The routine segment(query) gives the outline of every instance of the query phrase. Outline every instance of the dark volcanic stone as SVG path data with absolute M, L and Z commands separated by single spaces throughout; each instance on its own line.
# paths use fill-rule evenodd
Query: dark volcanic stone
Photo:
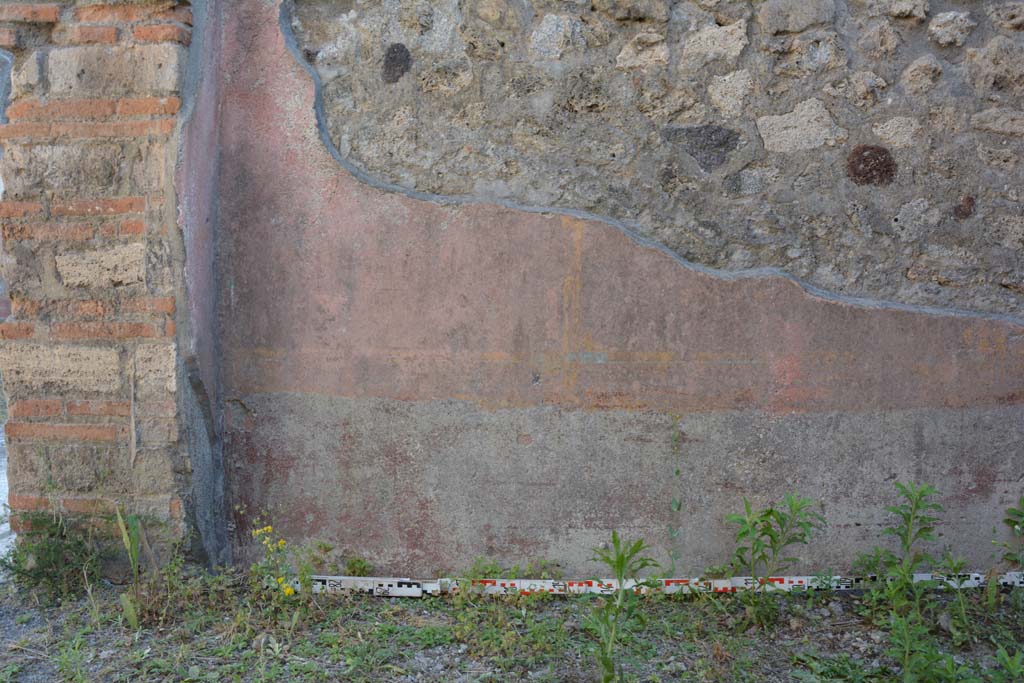
M 724 164 L 728 159 L 729 154 L 737 149 L 741 137 L 737 131 L 711 124 L 697 126 L 667 129 L 664 134 L 665 139 L 672 143 L 679 144 L 685 152 L 694 158 L 702 170 L 708 172 Z
M 386 49 L 382 72 L 382 78 L 384 82 L 389 84 L 396 83 L 404 74 L 408 72 L 411 66 L 412 60 L 411 54 L 405 45 L 400 43 L 393 43 Z
M 959 220 L 964 220 L 970 217 L 974 213 L 976 201 L 974 197 L 970 195 L 967 195 L 962 197 L 959 203 L 954 207 L 953 212 L 954 217 Z
M 897 167 L 896 163 L 888 149 L 879 146 L 865 145 L 858 145 L 851 151 L 847 161 L 847 174 L 853 182 L 859 185 L 889 185 L 895 178 Z

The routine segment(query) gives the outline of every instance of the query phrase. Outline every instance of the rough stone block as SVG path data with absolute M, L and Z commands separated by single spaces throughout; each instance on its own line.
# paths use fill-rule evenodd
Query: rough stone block
M 813 149 L 821 146 L 837 144 L 846 139 L 846 131 L 835 124 L 825 106 L 820 100 L 811 98 L 797 105 L 792 112 L 783 115 L 759 117 L 756 122 L 758 130 L 764 142 L 765 150 L 772 152 L 786 152 Z
M 128 449 L 119 444 L 47 443 L 14 443 L 10 444 L 9 479 L 12 489 L 23 491 L 39 491 L 55 489 L 63 493 L 125 493 L 131 490 L 131 472 Z
M 163 43 L 129 47 L 111 47 L 92 45 L 58 48 L 50 52 L 47 62 L 47 70 L 50 94 L 56 97 L 82 97 L 172 94 L 179 90 L 187 52 L 181 45 Z
M 173 393 L 176 389 L 176 346 L 172 343 L 167 344 L 145 344 L 137 346 L 134 353 L 134 363 L 136 391 L 140 397 L 162 397 L 167 394 Z
M 798 32 L 818 24 L 829 24 L 834 20 L 835 12 L 835 6 L 833 0 L 767 0 L 758 11 L 757 20 L 763 30 L 770 34 L 791 33 Z
M 62 281 L 67 287 L 106 287 L 136 284 L 144 281 L 146 249 L 143 244 L 127 244 L 99 250 L 56 254 L 56 266 Z
M 11 98 L 17 98 L 33 92 L 41 85 L 44 73 L 43 62 L 44 56 L 42 52 L 36 52 L 29 56 L 21 66 L 12 72 L 11 79 Z
M 989 7 L 987 10 L 988 15 L 992 23 L 998 28 L 1011 31 L 1020 31 L 1024 30 L 1024 2 L 1015 1 L 1017 2 L 1007 2 Z
M 157 190 L 165 180 L 164 144 L 156 142 L 105 142 L 100 144 L 34 144 L 24 145 L 8 144 L 0 161 L 0 176 L 4 178 L 6 196 L 16 199 L 35 197 L 46 191 L 61 195 L 76 194 L 82 196 L 143 195 Z
M 997 101 L 1018 102 L 1024 95 L 1024 42 L 1013 40 L 1004 36 L 996 36 L 982 48 L 967 50 L 967 59 L 968 71 L 971 83 L 978 95 Z
M 911 19 L 917 21 L 922 21 L 926 18 L 930 8 L 929 0 L 891 0 L 888 11 L 889 15 L 896 18 L 900 18 Z
M 621 50 L 616 59 L 616 67 L 622 69 L 629 69 L 644 68 L 669 63 L 669 51 L 663 35 L 653 32 L 644 32 L 633 37 Z
M 593 5 L 596 9 L 620 21 L 649 21 L 664 22 L 669 20 L 669 2 L 665 0 L 594 0 Z
M 725 26 L 711 26 L 703 28 L 685 37 L 680 65 L 683 70 L 700 68 L 711 62 L 718 60 L 730 65 L 734 64 L 748 43 L 746 32 L 747 24 L 744 19 Z
M 710 102 L 725 115 L 735 117 L 742 113 L 744 100 L 751 90 L 753 83 L 749 72 L 744 69 L 714 79 L 708 88 L 708 95 Z
M 876 124 L 872 129 L 877 136 L 892 147 L 901 148 L 912 146 L 919 138 L 921 131 L 921 125 L 916 119 L 909 117 L 895 117 L 882 123 Z
M 936 15 L 928 25 L 928 34 L 931 39 L 942 46 L 962 46 L 970 32 L 977 24 L 970 17 L 968 12 L 949 11 Z
M 68 345 L 7 344 L 0 346 L 0 371 L 3 375 L 5 387 L 9 397 L 30 393 L 36 394 L 49 393 L 58 394 L 76 391 L 106 393 L 118 391 L 122 385 L 118 353 L 115 349 Z
M 986 132 L 1010 136 L 1024 136 L 1024 111 L 1007 108 L 992 108 L 974 114 L 971 120 L 975 129 Z

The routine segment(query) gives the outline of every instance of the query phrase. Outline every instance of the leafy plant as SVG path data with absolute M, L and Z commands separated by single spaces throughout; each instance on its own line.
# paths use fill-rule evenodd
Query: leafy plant
M 919 551 L 916 546 L 919 542 L 935 540 L 935 529 L 939 520 L 933 513 L 943 512 L 943 506 L 929 499 L 939 492 L 929 484 L 917 485 L 913 483 L 905 485 L 898 482 L 894 485 L 904 499 L 903 503 L 886 507 L 887 511 L 897 516 L 900 522 L 892 527 L 887 527 L 883 533 L 897 537 L 900 545 L 900 564 L 903 569 L 911 573 L 924 564 L 934 564 L 934 560 L 929 554 Z
M 85 683 L 89 680 L 86 665 L 86 654 L 85 649 L 87 645 L 81 632 L 76 634 L 72 638 L 66 637 L 53 658 L 54 663 L 65 680 L 74 683 Z
M 994 683 L 1018 683 L 1024 680 L 1024 650 L 1019 650 L 1012 655 L 1003 647 L 999 647 L 996 654 L 996 658 L 999 669 L 990 672 L 990 680 Z
M 0 568 L 10 572 L 15 581 L 27 588 L 40 590 L 48 600 L 59 600 L 79 595 L 87 584 L 89 576 L 97 576 L 99 566 L 99 550 L 93 539 L 91 527 L 72 528 L 60 512 L 19 512 L 18 516 L 22 529 L 19 533 L 18 542 L 6 556 L 0 558 Z
M 897 518 L 897 522 L 884 530 L 885 534 L 896 537 L 900 548 L 896 554 L 876 548 L 871 558 L 881 576 L 881 587 L 870 592 L 867 601 L 888 624 L 890 646 L 886 653 L 899 663 L 904 683 L 939 681 L 964 681 L 977 680 L 971 671 L 960 666 L 952 657 L 942 654 L 928 627 L 935 619 L 924 617 L 927 610 L 934 612 L 934 604 L 922 604 L 922 597 L 935 582 L 914 581 L 914 574 L 925 566 L 935 564 L 934 558 L 920 549 L 920 544 L 934 540 L 942 506 L 931 499 L 939 492 L 930 485 L 895 483 L 902 501 L 885 509 Z M 954 584 L 957 591 L 957 613 L 950 623 L 955 638 L 966 639 L 968 626 L 966 608 L 959 584 Z M 947 555 L 943 566 L 947 574 L 954 575 L 963 573 L 964 563 Z
M 921 623 L 921 619 L 915 614 L 907 616 L 892 614 L 890 621 L 890 647 L 886 653 L 900 664 L 904 683 L 913 683 L 919 681 L 930 681 L 928 674 L 938 662 L 940 657 L 931 641 L 928 628 Z
M 733 568 L 750 576 L 753 583 L 752 590 L 744 593 L 741 598 L 747 604 L 748 620 L 763 626 L 773 622 L 772 604 L 763 596 L 772 589 L 771 578 L 790 566 L 798 558 L 786 556 L 786 549 L 794 545 L 808 543 L 814 532 L 825 526 L 824 517 L 812 509 L 816 501 L 787 492 L 779 506 L 770 506 L 762 510 L 754 511 L 748 499 L 744 498 L 744 514 L 729 514 L 725 520 L 740 526 L 735 535 L 737 547 L 734 554 Z
M 954 557 L 948 551 L 944 556 L 940 568 L 945 578 L 945 586 L 953 588 L 955 599 L 955 609 L 950 614 L 950 631 L 956 644 L 963 645 L 971 639 L 972 623 L 967 614 L 966 601 L 962 584 L 966 563 L 962 557 Z
M 128 515 L 127 520 L 122 515 L 119 508 L 115 508 L 116 519 L 122 542 L 128 556 L 131 571 L 132 587 L 132 595 L 123 592 L 119 598 L 125 620 L 132 630 L 138 630 L 140 623 L 139 615 L 141 602 L 140 595 L 140 576 L 139 563 L 140 539 L 140 523 L 138 517 L 134 515 Z
M 843 681 L 849 683 L 865 683 L 884 680 L 883 672 L 876 668 L 870 669 L 865 667 L 863 663 L 852 658 L 846 654 L 842 654 L 832 657 L 827 657 L 811 653 L 799 653 L 794 658 L 794 662 L 806 667 L 807 671 L 799 670 L 794 672 L 795 679 L 806 683 L 820 683 L 824 681 Z
M 794 544 L 807 544 L 814 532 L 825 526 L 825 521 L 822 515 L 812 510 L 815 501 L 787 492 L 780 507 L 770 506 L 755 513 L 748 499 L 744 498 L 744 514 L 728 514 L 726 521 L 740 525 L 734 539 L 738 545 L 735 551 L 734 564 L 739 570 L 746 572 L 755 580 L 755 590 L 768 590 L 770 583 L 767 579 L 776 575 L 791 565 L 798 558 L 785 556 L 785 550 Z
M 1014 540 L 1010 542 L 999 542 L 996 544 L 1004 550 L 1002 557 L 1003 561 L 1020 568 L 1024 568 L 1024 495 L 1022 495 L 1016 507 L 1011 507 L 1006 510 L 1004 524 L 1009 527 Z
M 362 557 L 355 556 L 347 559 L 345 566 L 345 574 L 349 576 L 363 577 L 368 576 L 372 576 L 374 572 L 374 568 L 372 564 Z
M 273 539 L 273 525 L 266 525 L 252 530 L 252 537 L 259 540 L 263 550 L 263 557 L 250 567 L 250 582 L 254 595 L 258 598 L 268 599 L 275 606 L 282 607 L 296 592 L 291 579 L 293 571 L 285 538 Z
M 603 596 L 596 601 L 588 617 L 588 624 L 598 635 L 599 644 L 596 656 L 602 671 L 602 683 L 625 680 L 622 669 L 616 659 L 616 648 L 620 640 L 628 630 L 630 622 L 636 613 L 639 599 L 635 586 L 639 581 L 639 573 L 645 569 L 659 566 L 656 561 L 643 554 L 651 549 L 642 538 L 632 542 L 622 542 L 617 533 L 612 531 L 611 548 L 597 548 L 592 559 L 608 567 L 615 581 L 610 595 Z

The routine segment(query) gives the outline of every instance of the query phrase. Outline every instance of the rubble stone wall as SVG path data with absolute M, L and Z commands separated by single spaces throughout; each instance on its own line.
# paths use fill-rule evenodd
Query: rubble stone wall
M 1018 0 L 967 2 L 922 0 L 297 0 L 292 22 L 305 56 L 319 73 L 330 138 L 344 156 L 379 178 L 413 190 L 581 210 L 617 219 L 695 263 L 730 271 L 775 266 L 832 293 L 912 303 L 1020 315 L 1024 307 L 1024 4 Z

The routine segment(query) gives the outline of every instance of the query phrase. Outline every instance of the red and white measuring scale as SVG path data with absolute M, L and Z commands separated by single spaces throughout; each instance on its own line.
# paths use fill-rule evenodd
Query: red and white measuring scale
M 423 580 L 400 578 L 313 575 L 311 579 L 313 593 L 364 593 L 381 597 L 418 597 L 457 593 L 461 591 L 500 596 L 539 594 L 563 595 L 610 594 L 619 588 L 614 579 L 562 580 L 522 579 L 487 579 L 465 580 L 446 578 Z M 851 591 L 868 589 L 879 582 L 878 576 L 849 577 L 804 575 L 772 577 L 757 581 L 750 577 L 734 577 L 726 579 L 684 578 L 654 579 L 639 582 L 628 580 L 624 586 L 641 594 L 734 593 L 760 588 L 766 591 L 801 592 L 810 590 Z M 979 573 L 948 575 L 925 573 L 914 574 L 914 583 L 930 582 L 940 587 L 982 588 L 992 581 L 1005 588 L 1024 588 L 1024 572 L 1009 572 L 991 576 Z

